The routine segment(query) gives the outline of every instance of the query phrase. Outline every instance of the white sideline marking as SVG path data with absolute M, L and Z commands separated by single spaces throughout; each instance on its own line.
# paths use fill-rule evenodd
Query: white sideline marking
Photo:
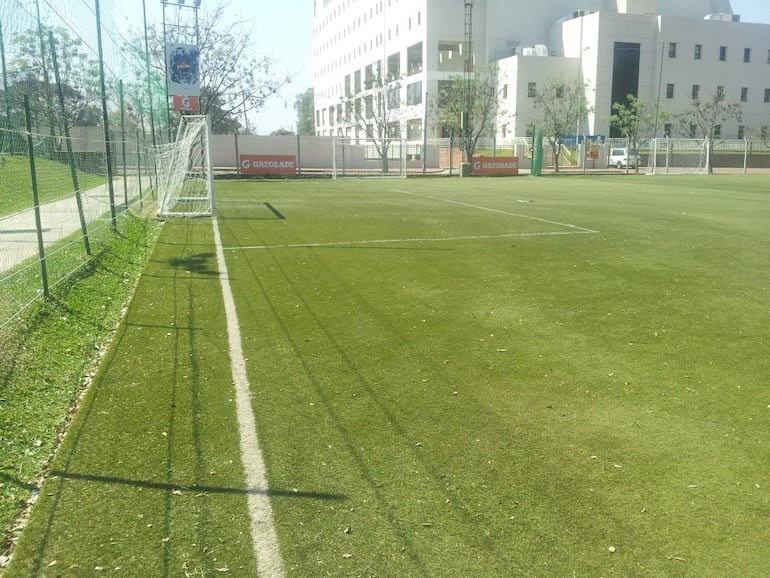
M 248 507 L 251 523 L 252 542 L 259 576 L 280 577 L 284 576 L 284 572 L 269 499 L 265 467 L 259 447 L 256 431 L 255 418 L 252 410 L 249 385 L 238 320 L 216 217 L 212 217 L 218 267 L 224 302 L 227 326 L 232 375 L 235 386 L 236 408 L 239 431 L 241 457 L 246 478 Z
M 521 218 L 574 229 L 583 233 L 592 234 L 599 234 L 597 231 L 574 225 L 527 215 L 505 211 L 459 201 L 437 197 L 429 195 L 425 195 L 404 190 L 393 190 L 395 192 L 447 203 L 454 204 L 485 211 Z

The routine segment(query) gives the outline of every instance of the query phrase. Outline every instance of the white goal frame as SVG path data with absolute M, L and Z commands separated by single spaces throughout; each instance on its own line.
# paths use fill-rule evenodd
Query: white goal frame
M 651 140 L 649 144 L 649 160 L 647 164 L 647 174 L 651 175 L 668 174 L 706 174 L 708 170 L 710 150 L 708 139 L 685 139 L 657 138 Z
M 164 218 L 171 217 L 190 217 L 211 216 L 215 214 L 213 175 L 211 159 L 210 122 L 206 115 L 182 115 L 175 142 L 158 146 L 156 150 L 158 181 L 159 216 Z
M 409 147 L 405 139 L 397 138 L 364 139 L 334 138 L 333 144 L 332 178 L 407 178 L 407 159 Z M 383 150 L 387 151 L 387 156 L 383 155 Z

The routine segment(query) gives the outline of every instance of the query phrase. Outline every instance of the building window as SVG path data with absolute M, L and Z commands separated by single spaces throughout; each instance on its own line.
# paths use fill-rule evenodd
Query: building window
M 413 141 L 422 139 L 422 119 L 411 119 L 407 121 L 407 139 Z
M 743 59 L 744 63 L 749 63 L 751 60 L 751 48 L 744 48 L 744 54 Z
M 764 102 L 766 103 L 770 103 L 770 88 L 765 88 L 764 93 Z
M 737 138 L 740 139 L 744 139 L 745 133 L 745 128 L 743 125 L 739 125 L 738 127 L 738 131 Z
M 699 97 L 699 92 L 700 86 L 696 84 L 692 86 L 692 99 L 698 99 Z
M 501 134 L 502 138 L 506 138 L 507 136 L 507 124 L 502 124 L 501 129 Z
M 748 98 L 748 87 L 741 87 L 740 97 L 740 101 L 743 102 L 747 102 Z
M 723 100 L 725 91 L 724 90 L 724 86 L 719 85 L 721 86 L 717 86 L 716 96 L 717 100 Z
M 669 45 L 669 49 L 668 54 L 669 58 L 675 58 L 676 56 L 677 44 L 674 42 L 670 42 Z
M 719 60 L 722 61 L 726 61 L 727 57 L 727 47 L 725 46 L 720 46 L 719 53 Z
M 502 88 L 502 97 L 503 99 L 507 99 L 508 97 L 508 85 L 506 84 L 504 84 Z
M 400 87 L 395 87 L 393 88 L 389 88 L 387 92 L 387 101 L 389 109 L 396 109 L 400 108 L 401 104 Z
M 671 136 L 671 130 L 672 126 L 671 123 L 665 123 L 664 126 L 664 137 L 666 138 L 670 138 Z
M 536 84 L 535 82 L 529 82 L 528 85 L 528 89 L 527 94 L 528 98 L 535 98 L 536 96 L 537 91 Z
M 697 128 L 695 123 L 690 123 L 689 126 L 689 137 L 691 138 L 695 138 Z
M 666 98 L 669 99 L 673 99 L 674 97 L 674 84 L 672 83 L 668 83 L 666 89 Z
M 763 140 L 766 140 L 768 137 L 768 127 L 766 126 L 762 126 L 760 130 L 760 135 Z
M 417 105 L 422 103 L 422 82 L 418 81 L 407 85 L 407 105 Z
M 695 44 L 694 51 L 694 59 L 697 60 L 701 60 L 702 54 L 702 45 L 700 44 Z
M 767 63 L 770 64 L 770 49 L 768 49 L 767 59 Z
M 721 124 L 718 124 L 714 125 L 713 133 L 715 138 L 721 138 Z

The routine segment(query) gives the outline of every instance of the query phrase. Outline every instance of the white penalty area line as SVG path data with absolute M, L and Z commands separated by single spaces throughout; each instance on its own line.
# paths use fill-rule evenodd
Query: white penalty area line
M 525 219 L 536 221 L 556 226 L 565 227 L 584 234 L 598 234 L 598 231 L 593 230 L 575 225 L 546 219 L 538 217 L 477 205 L 465 202 L 437 197 L 430 195 L 426 195 L 404 190 L 394 190 L 394 192 L 442 202 L 494 213 Z
M 569 231 L 563 231 L 528 233 L 511 233 L 487 235 L 477 235 L 446 237 L 420 238 L 405 238 L 341 241 L 269 245 L 223 246 L 223 250 L 233 251 L 238 250 L 260 250 L 306 248 L 334 247 L 383 244 L 443 242 L 460 241 L 486 240 L 521 237 L 556 236 L 584 234 L 594 234 L 598 232 L 589 230 L 573 230 Z
M 235 386 L 236 410 L 239 432 L 241 458 L 246 479 L 248 505 L 254 554 L 259 575 L 279 578 L 284 576 L 284 572 L 268 494 L 266 470 L 258 442 L 256 430 L 256 422 L 252 408 L 250 391 L 238 319 L 223 250 L 217 219 L 212 217 L 218 267 L 225 308 L 232 376 Z

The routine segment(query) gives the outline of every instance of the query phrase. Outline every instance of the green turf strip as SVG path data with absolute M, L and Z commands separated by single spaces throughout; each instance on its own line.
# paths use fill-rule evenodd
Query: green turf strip
M 169 222 L 141 281 L 117 337 L 52 468 L 44 493 L 16 552 L 8 576 L 92 574 L 95 570 L 141 576 L 211 575 L 227 569 L 235 575 L 254 575 L 254 567 L 239 452 L 222 303 L 211 241 L 211 225 L 209 220 Z

